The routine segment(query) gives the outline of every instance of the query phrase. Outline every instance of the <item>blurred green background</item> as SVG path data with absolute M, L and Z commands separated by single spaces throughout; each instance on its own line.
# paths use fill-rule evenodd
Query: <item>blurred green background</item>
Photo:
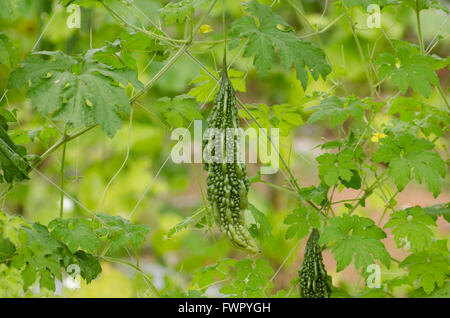
M 68 143 L 65 166 L 65 190 L 92 211 L 127 217 L 150 184 L 150 188 L 132 215 L 132 222 L 148 224 L 152 230 L 140 253 L 141 268 L 153 276 L 157 287 L 166 290 L 187 290 L 194 271 L 223 257 L 242 258 L 247 255 L 233 247 L 215 230 L 216 244 L 204 229 L 188 228 L 167 239 L 168 230 L 203 206 L 201 195 L 193 169 L 198 173 L 204 188 L 206 175 L 200 165 L 174 164 L 170 159 L 152 184 L 153 179 L 169 154 L 174 143 L 170 138 L 170 132 L 161 122 L 159 113 L 152 106 L 159 97 L 185 94 L 193 87 L 192 80 L 200 74 L 199 66 L 183 56 L 156 84 L 135 107 L 131 127 L 129 118 L 124 119 L 124 125 L 112 140 L 107 138 L 99 127 Z M 18 49 L 21 60 L 30 52 L 41 34 L 35 50 L 61 50 L 69 54 L 81 54 L 92 48 L 99 48 L 116 39 L 123 31 L 101 6 L 81 7 L 81 29 L 69 29 L 65 23 L 70 14 L 50 0 L 20 0 L 12 11 L 5 0 L 0 0 L 0 29 L 6 33 Z M 287 71 L 276 64 L 265 79 L 259 78 L 249 58 L 244 58 L 238 48 L 229 52 L 232 68 L 245 72 L 247 91 L 238 93 L 245 103 L 286 104 L 298 107 L 299 112 L 306 120 L 304 97 L 316 91 L 328 91 L 334 84 L 330 81 L 312 81 L 305 93 L 295 77 L 295 70 Z M 58 149 L 39 168 L 50 180 L 32 172 L 30 181 L 19 184 L 1 201 L 3 211 L 22 215 L 30 220 L 46 224 L 59 214 L 60 191 L 49 181 L 59 184 L 60 154 Z M 369 96 L 369 90 L 359 54 L 347 20 L 341 19 L 320 36 L 320 41 L 335 71 L 349 90 L 359 96 Z M 248 200 L 266 214 L 273 228 L 274 242 L 263 247 L 263 255 L 276 270 L 297 242 L 284 239 L 286 228 L 282 220 L 297 204 L 296 197 L 256 182 L 251 189 Z M 288 136 L 283 136 L 281 148 L 302 187 L 318 183 L 316 163 L 313 158 L 321 152 L 316 147 L 323 139 L 330 140 L 336 137 L 336 131 L 330 129 L 326 120 L 319 125 L 304 126 L 302 121 Z M 62 128 L 60 124 L 41 117 L 32 107 L 23 90 L 9 90 L 1 102 L 1 107 L 16 109 L 20 130 L 27 133 L 14 135 L 16 142 L 26 143 L 29 153 L 41 154 L 59 138 Z M 65 289 L 62 293 L 67 296 L 112 297 L 145 297 L 148 290 L 140 276 L 124 267 L 104 263 L 100 278 L 78 290 Z M 384 9 L 381 16 L 382 29 L 393 39 L 402 39 L 417 43 L 415 13 L 407 7 L 395 6 Z M 421 13 L 424 40 L 427 45 L 439 30 L 441 39 L 431 52 L 445 58 L 450 50 L 450 23 L 443 11 L 427 10 Z M 391 47 L 380 29 L 366 29 L 367 14 L 360 9 L 353 9 L 352 14 L 364 52 L 376 57 L 380 52 L 389 51 Z M 447 179 L 437 200 L 423 187 L 411 182 L 399 197 L 399 206 L 428 205 L 450 201 L 449 184 Z M 310 21 L 320 29 L 339 16 L 333 1 L 296 0 L 296 4 L 303 10 Z M 182 39 L 184 30 L 176 26 L 167 27 L 158 19 L 159 9 L 169 2 L 164 0 L 134 0 L 133 4 L 172 36 Z M 292 254 L 274 281 L 275 290 L 290 289 L 290 280 L 296 276 L 304 246 L 303 241 Z M 220 71 L 223 44 L 214 46 L 194 45 L 190 52 L 209 68 Z M 299 18 L 285 1 L 277 1 L 273 8 L 302 36 L 312 32 L 311 28 Z M 165 61 L 150 60 L 147 52 L 135 52 L 140 81 L 146 83 L 162 66 Z M 354 287 L 357 275 L 352 266 L 336 275 L 334 260 L 330 253 L 325 252 L 325 264 L 331 271 L 335 285 Z M 205 23 L 211 26 L 213 32 L 197 35 L 198 40 L 222 40 L 221 5 L 217 5 Z M 361 213 L 373 218 L 379 215 L 384 205 L 381 199 L 373 195 Z M 229 23 L 243 14 L 243 8 L 237 0 L 226 0 L 226 18 Z M 75 202 L 66 197 L 64 204 L 64 216 L 90 216 Z M 143 15 L 133 14 L 124 6 L 113 1 L 112 5 L 132 23 L 147 25 Z M 3 95 L 11 68 L 0 64 L 0 91 Z M 99 203 L 106 186 L 124 162 L 129 147 L 129 156 L 123 168 L 112 183 L 100 208 Z M 448 90 L 450 80 L 448 68 L 438 72 L 443 89 Z M 48 143 L 38 139 L 28 140 L 30 132 L 44 130 L 48 135 Z M 393 256 L 403 255 L 388 238 L 385 243 Z M 448 223 L 441 222 L 438 236 L 447 237 L 450 230 Z M 285 180 L 281 173 L 267 177 L 272 183 L 283 184 Z M 337 194 L 337 199 L 352 197 L 358 192 L 347 189 Z M 393 95 L 395 87 L 384 84 L 381 96 Z M 439 105 L 441 100 L 434 92 L 427 103 Z M 256 175 L 258 164 L 248 166 L 250 176 Z M 304 38 L 318 45 L 317 37 Z M 210 295 L 217 295 L 218 288 L 209 290 Z M 344 95 L 338 87 L 334 93 Z M 204 4 L 196 15 L 201 15 Z M 272 1 L 259 1 L 268 5 Z M 131 259 L 131 255 L 119 255 Z

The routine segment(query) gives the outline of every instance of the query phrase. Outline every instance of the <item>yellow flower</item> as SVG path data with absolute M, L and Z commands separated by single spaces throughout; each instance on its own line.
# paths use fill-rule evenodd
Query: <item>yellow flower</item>
M 371 141 L 373 142 L 377 142 L 381 139 L 385 138 L 386 136 L 386 134 L 377 132 L 378 133 L 374 133 L 372 136 Z
M 204 25 L 201 25 L 198 31 L 199 34 L 203 34 L 208 33 L 213 31 L 213 30 L 210 25 L 206 24 L 202 24 Z

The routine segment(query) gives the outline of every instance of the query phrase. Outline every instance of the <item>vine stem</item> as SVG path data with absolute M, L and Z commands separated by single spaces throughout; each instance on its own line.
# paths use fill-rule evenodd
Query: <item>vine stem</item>
M 175 46 L 172 42 L 185 43 L 189 42 L 187 41 L 189 40 L 181 40 L 170 38 L 160 35 L 158 35 L 154 33 L 143 28 L 138 27 L 129 23 L 124 19 L 110 6 L 102 0 L 100 0 L 101 4 L 122 27 L 128 27 L 136 31 L 144 34 L 152 38 L 163 41 L 171 46 Z
M 214 235 L 212 231 L 212 226 L 210 223 L 210 213 L 204 193 L 198 174 L 192 162 L 190 162 L 191 167 L 194 173 L 194 175 L 196 179 L 196 181 L 200 190 L 201 195 L 206 215 L 206 220 L 209 231 L 212 237 L 214 242 L 216 242 L 215 236 Z
M 149 275 L 149 274 L 140 269 L 139 267 L 133 264 L 132 263 L 122 259 L 115 258 L 104 256 L 99 256 L 99 259 L 110 263 L 114 263 L 119 264 L 126 265 L 133 268 L 135 271 L 142 275 L 144 279 L 148 282 L 151 289 L 153 293 L 156 297 L 160 297 L 159 291 L 158 290 L 154 284 L 153 285 L 152 279 Z
M 418 35 L 420 47 L 421 54 L 424 54 L 425 50 L 424 51 L 424 46 L 422 34 L 421 28 L 420 13 L 419 0 L 416 0 L 416 11 L 415 9 L 416 15 L 417 25 L 418 31 Z
M 74 139 L 85 133 L 93 128 L 97 126 L 98 125 L 92 125 L 90 126 L 85 128 L 78 132 L 73 134 L 74 135 L 63 135 L 63 136 L 59 141 L 54 144 L 41 155 L 36 160 L 31 166 L 35 168 L 51 154 L 61 146 L 62 146 L 69 141 Z
M 283 156 L 281 154 L 279 150 L 275 145 L 270 136 L 269 136 L 264 132 L 267 138 L 272 145 L 279 156 L 282 165 L 288 174 L 288 181 L 291 185 L 293 189 L 296 193 L 299 199 L 306 202 L 313 208 L 317 211 L 321 210 L 311 201 L 303 198 L 301 194 L 301 189 L 298 184 L 296 179 Z M 254 116 L 242 102 L 237 98 L 236 99 L 239 105 L 247 114 L 258 127 L 259 128 L 263 128 Z
M 446 106 L 448 111 L 450 112 L 450 106 L 448 101 L 445 95 L 445 94 L 440 86 L 436 86 L 437 90 L 438 90 L 439 94 L 441 97 Z
M 259 180 L 258 182 L 262 183 L 279 190 L 282 191 L 284 191 L 293 195 L 296 195 L 295 191 L 291 189 L 280 186 L 265 180 Z
M 388 171 L 389 170 L 385 170 L 381 175 L 377 177 L 375 181 L 365 190 L 363 195 L 361 197 L 352 207 L 348 213 L 349 215 L 353 213 L 363 202 L 365 199 L 373 190 L 387 173 Z
M 386 213 L 390 207 L 390 205 L 389 203 L 396 197 L 399 192 L 398 189 L 391 197 L 388 201 L 387 203 L 388 203 L 383 211 L 381 216 L 377 224 L 377 226 L 380 226 L 382 221 L 384 218 Z
M 64 190 L 64 173 L 65 163 L 66 149 L 67 143 L 64 143 L 63 145 L 62 152 L 61 163 L 60 178 L 61 178 L 60 182 L 60 186 L 62 190 Z M 60 198 L 60 218 L 63 218 L 64 198 L 64 192 L 65 191 L 61 191 Z M 66 135 L 67 128 L 66 125 L 64 128 L 64 132 L 63 137 L 67 136 Z
M 349 11 L 347 7 L 343 1 L 342 0 L 342 4 L 344 8 L 346 17 L 350 26 L 351 31 L 358 49 L 358 50 L 362 63 L 370 88 L 370 92 L 372 97 L 374 96 L 374 89 L 373 80 L 370 74 L 370 70 L 368 66 L 367 65 L 367 60 L 364 55 L 358 36 L 357 36 L 355 28 L 348 11 Z

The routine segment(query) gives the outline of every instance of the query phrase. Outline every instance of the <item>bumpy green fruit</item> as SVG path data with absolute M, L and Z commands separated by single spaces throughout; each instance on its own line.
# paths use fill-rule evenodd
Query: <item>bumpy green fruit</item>
M 215 128 L 222 136 L 212 134 L 205 138 L 204 146 L 207 150 L 206 152 L 213 156 L 221 157 L 221 160 L 204 163 L 204 168 L 208 171 L 207 184 L 207 197 L 211 205 L 215 220 L 222 232 L 226 234 L 234 245 L 254 253 L 259 251 L 245 224 L 244 214 L 248 204 L 247 197 L 249 186 L 245 163 L 239 162 L 238 158 L 239 154 L 239 144 L 237 135 L 233 134 L 231 138 L 222 137 L 229 133 L 231 129 L 239 129 L 238 114 L 236 102 L 235 92 L 225 69 L 220 82 L 220 87 L 218 92 L 215 97 L 213 108 L 208 119 L 208 128 Z M 216 153 L 216 149 L 221 149 L 220 153 Z
M 317 229 L 313 229 L 308 240 L 304 256 L 303 262 L 299 271 L 300 289 L 301 297 L 306 298 L 328 298 L 331 294 L 331 290 L 327 278 L 327 274 L 323 262 L 322 254 L 320 246 L 318 245 L 319 233 Z

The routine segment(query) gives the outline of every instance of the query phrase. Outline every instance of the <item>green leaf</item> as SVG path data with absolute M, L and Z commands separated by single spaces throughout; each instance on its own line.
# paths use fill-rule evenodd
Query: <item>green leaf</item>
M 18 62 L 19 58 L 19 54 L 17 48 L 13 45 L 11 41 L 8 37 L 4 32 L 0 31 L 0 64 L 4 64 L 8 65 L 13 66 Z
M 406 185 L 414 177 L 419 184 L 425 181 L 428 188 L 436 198 L 441 193 L 441 178 L 445 178 L 446 173 L 445 164 L 437 152 L 430 151 L 435 147 L 433 143 L 423 138 L 418 138 L 408 133 L 401 133 L 395 136 L 390 135 L 380 140 L 381 145 L 371 158 L 375 162 L 380 162 L 389 163 L 389 174 L 394 180 L 399 191 L 402 191 Z
M 324 185 L 326 184 L 321 183 L 316 187 L 314 186 L 302 188 L 300 193 L 303 198 L 307 200 L 311 200 L 317 204 L 321 206 L 326 199 L 327 201 L 327 195 L 329 188 L 329 186 Z
M 200 108 L 197 102 L 191 97 L 187 95 L 179 95 L 172 99 L 168 97 L 163 97 L 157 100 L 157 101 L 154 105 L 157 110 L 161 113 L 168 124 L 172 127 L 182 127 L 186 126 L 186 122 L 189 123 L 195 119 L 202 119 L 203 117 L 200 111 Z
M 25 292 L 36 280 L 39 274 L 40 279 L 40 287 L 45 288 L 51 291 L 55 291 L 55 278 L 62 280 L 62 272 L 60 263 L 63 259 L 59 249 L 63 246 L 58 241 L 51 237 L 46 227 L 36 223 L 30 228 L 24 228 L 21 234 L 21 245 L 12 261 L 13 266 L 20 269 L 23 268 L 22 275 L 24 283 L 23 288 Z
M 244 3 L 248 14 L 234 21 L 230 27 L 230 36 L 235 40 L 231 43 L 231 47 L 236 47 L 240 39 L 244 39 L 246 42 L 244 53 L 244 57 L 253 57 L 253 62 L 260 75 L 265 77 L 272 66 L 276 48 L 282 65 L 288 69 L 294 62 L 296 66 L 297 77 L 301 82 L 305 90 L 309 79 L 305 67 L 316 81 L 321 75 L 323 79 L 332 71 L 323 52 L 308 42 L 303 42 L 293 34 L 292 29 L 281 17 L 273 13 L 270 7 L 259 3 L 255 0 Z
M 367 10 L 368 6 L 374 4 L 372 5 L 377 5 L 381 7 L 381 8 L 385 7 L 389 5 L 399 4 L 401 2 L 397 0 L 343 0 L 343 3 L 349 8 L 360 6 L 361 7 L 365 10 Z
M 7 119 L 0 114 L 0 167 L 2 171 L 0 174 L 0 182 L 7 181 L 5 182 L 12 183 L 15 181 L 20 181 L 29 179 L 28 172 L 30 169 L 26 160 L 24 157 L 26 154 L 26 149 L 22 146 L 15 144 L 11 138 L 7 131 L 8 130 Z
M 15 245 L 18 246 L 20 243 L 19 233 L 23 226 L 28 226 L 24 219 L 20 217 L 12 216 L 1 211 L 0 212 L 0 232 L 3 238 L 5 238 Z
M 330 127 L 334 127 L 342 124 L 351 116 L 359 120 L 363 119 L 365 108 L 366 110 L 367 106 L 364 102 L 360 100 L 355 97 L 344 98 L 340 98 L 333 96 L 323 99 L 320 104 L 307 108 L 310 110 L 316 110 L 309 118 L 307 122 L 309 124 L 325 119 L 329 117 Z
M 360 186 L 361 179 L 357 171 L 358 169 L 358 163 L 364 155 L 364 154 L 360 146 L 354 150 L 347 148 L 336 154 L 332 153 L 325 153 L 317 157 L 316 160 L 319 164 L 318 168 L 320 177 L 326 185 L 333 186 L 341 182 L 348 187 L 359 188 Z
M 205 71 L 202 69 L 200 69 L 201 75 L 195 78 L 191 83 L 196 85 L 189 92 L 188 94 L 194 97 L 199 103 L 204 104 L 213 101 L 216 94 L 219 89 L 219 84 Z M 234 89 L 241 92 L 246 92 L 245 73 L 230 68 L 227 72 Z M 215 71 L 209 68 L 206 69 L 217 78 L 219 78 L 219 74 Z
M 269 282 L 270 277 L 272 276 L 274 272 L 266 259 L 259 259 L 254 262 L 248 258 L 237 262 L 235 266 L 236 270 L 236 279 L 233 280 L 232 283 L 221 288 L 220 292 L 231 296 L 232 297 L 264 297 L 264 293 L 263 291 Z
M 163 44 L 158 40 L 149 37 L 142 33 L 128 33 L 124 32 L 113 42 L 106 42 L 106 45 L 100 48 L 92 49 L 87 52 L 86 57 L 91 58 L 100 62 L 111 66 L 117 69 L 127 67 L 133 70 L 137 69 L 136 61 L 133 54 L 138 53 L 145 53 L 148 58 L 157 61 L 164 61 L 169 55 L 169 51 L 167 46 Z M 162 32 L 155 28 L 154 28 L 147 30 L 157 35 L 162 35 Z
M 411 250 L 416 251 L 420 251 L 429 248 L 432 242 L 433 233 L 430 227 L 436 225 L 431 216 L 427 215 L 421 207 L 416 206 L 416 207 L 395 212 L 391 214 L 389 221 L 385 224 L 384 228 L 393 228 L 393 234 L 398 247 L 410 246 Z
M 271 233 L 272 227 L 266 215 L 251 204 L 248 204 L 248 208 L 252 214 L 253 218 L 257 222 L 250 225 L 249 231 L 253 237 L 254 237 L 262 244 L 266 240 L 270 241 L 274 239 Z
M 21 297 L 21 287 L 23 284 L 23 280 L 21 274 L 19 270 L 15 268 L 6 266 L 5 264 L 0 264 L 0 298 L 17 298 Z
M 149 226 L 142 224 L 131 224 L 130 221 L 118 216 L 113 216 L 100 213 L 96 215 L 94 227 L 97 235 L 112 241 L 110 251 L 114 253 L 115 252 L 130 245 L 134 246 L 135 248 L 139 248 L 145 240 L 146 236 L 150 230 Z
M 127 69 L 116 69 L 88 58 L 76 59 L 61 52 L 44 52 L 35 53 L 21 63 L 22 67 L 13 72 L 9 80 L 9 87 L 20 87 L 31 80 L 31 84 L 27 93 L 27 97 L 31 98 L 33 106 L 44 116 L 51 115 L 54 119 L 63 121 L 70 127 L 77 128 L 94 124 L 100 124 L 107 135 L 113 137 L 122 124 L 121 112 L 127 115 L 130 109 L 130 104 L 125 89 L 118 84 L 126 86 L 129 82 L 139 89 L 143 86 L 137 79 L 134 71 Z
M 450 203 L 445 203 L 447 204 L 438 204 L 431 206 L 423 208 L 426 214 L 430 215 L 435 221 L 437 217 L 438 216 L 443 216 L 446 221 L 450 223 Z
M 434 0 L 402 0 L 402 4 L 409 6 L 414 10 L 418 9 L 417 8 L 417 1 L 419 6 L 419 11 L 430 9 L 436 9 L 444 11 L 445 13 L 449 13 L 449 12 L 448 8 L 444 4 L 439 1 Z
M 421 288 L 417 290 L 415 290 L 410 293 L 409 292 L 409 297 L 414 298 L 450 298 L 450 281 L 446 280 L 448 281 L 445 281 L 442 287 L 439 287 L 433 290 L 431 293 L 427 294 L 424 290 L 425 289 Z
M 319 245 L 328 244 L 332 244 L 332 251 L 337 264 L 337 271 L 341 271 L 345 268 L 353 261 L 356 269 L 362 269 L 363 274 L 368 265 L 374 264 L 377 259 L 388 268 L 390 264 L 390 256 L 384 245 L 380 240 L 385 238 L 386 234 L 378 227 L 374 223 L 371 219 L 354 215 L 345 214 L 340 217 L 333 217 L 329 219 L 329 225 L 326 226 L 319 240 Z
M 235 264 L 235 261 L 230 259 L 221 259 L 215 264 L 209 266 L 205 266 L 195 272 L 193 276 L 192 283 L 194 286 L 195 284 L 201 288 L 207 287 L 208 286 L 215 282 L 216 278 L 220 280 L 224 279 L 229 274 L 229 270 L 230 266 Z
M 85 253 L 84 251 L 77 251 L 74 255 L 76 259 L 77 264 L 80 266 L 80 275 L 81 275 L 83 279 L 85 279 L 88 284 L 94 279 L 101 273 L 102 269 L 98 261 L 93 255 Z
M 48 227 L 51 231 L 51 235 L 55 238 L 60 240 L 68 246 L 69 250 L 73 253 L 79 250 L 83 250 L 89 253 L 94 253 L 100 246 L 100 241 L 94 232 L 91 226 L 85 223 L 81 219 L 75 218 L 69 219 L 56 219 L 50 222 Z
M 204 1 L 200 0 L 183 0 L 176 2 L 170 2 L 164 7 L 160 11 L 160 17 L 163 18 L 168 26 L 175 23 L 184 23 L 185 20 L 190 18 L 194 12 L 196 7 L 200 5 Z
M 286 231 L 285 238 L 290 239 L 296 237 L 300 239 L 308 235 L 312 228 L 320 228 L 321 223 L 323 219 L 322 215 L 316 211 L 306 206 L 302 206 L 293 210 L 291 214 L 287 215 L 287 216 L 284 220 L 284 224 L 288 225 L 288 230 Z
M 413 90 L 428 98 L 431 93 L 431 84 L 439 87 L 439 79 L 435 70 L 444 66 L 431 56 L 421 55 L 419 49 L 406 42 L 399 41 L 395 41 L 396 52 L 395 55 L 388 53 L 381 53 L 374 63 L 379 66 L 379 75 L 381 80 L 390 77 L 394 83 L 404 95 L 407 91 L 408 87 L 412 87 Z
M 408 278 L 411 283 L 418 280 L 420 285 L 424 289 L 425 293 L 430 294 L 437 286 L 442 287 L 449 273 L 449 258 L 440 253 L 432 253 L 425 251 L 410 255 L 404 260 L 398 265 L 403 268 L 407 268 L 409 271 Z
M 9 239 L 4 238 L 0 236 L 0 263 L 6 262 L 12 258 L 16 250 L 15 246 L 11 242 Z
M 292 105 L 286 104 L 268 106 L 263 104 L 259 104 L 257 105 L 246 105 L 248 110 L 261 126 L 268 129 L 271 128 L 279 128 L 281 136 L 288 136 L 292 130 L 299 126 L 303 125 L 303 118 L 301 112 L 300 107 Z M 252 118 L 248 113 L 241 109 L 240 114 L 243 118 L 252 119 Z M 260 127 L 252 120 L 250 125 L 256 129 Z

